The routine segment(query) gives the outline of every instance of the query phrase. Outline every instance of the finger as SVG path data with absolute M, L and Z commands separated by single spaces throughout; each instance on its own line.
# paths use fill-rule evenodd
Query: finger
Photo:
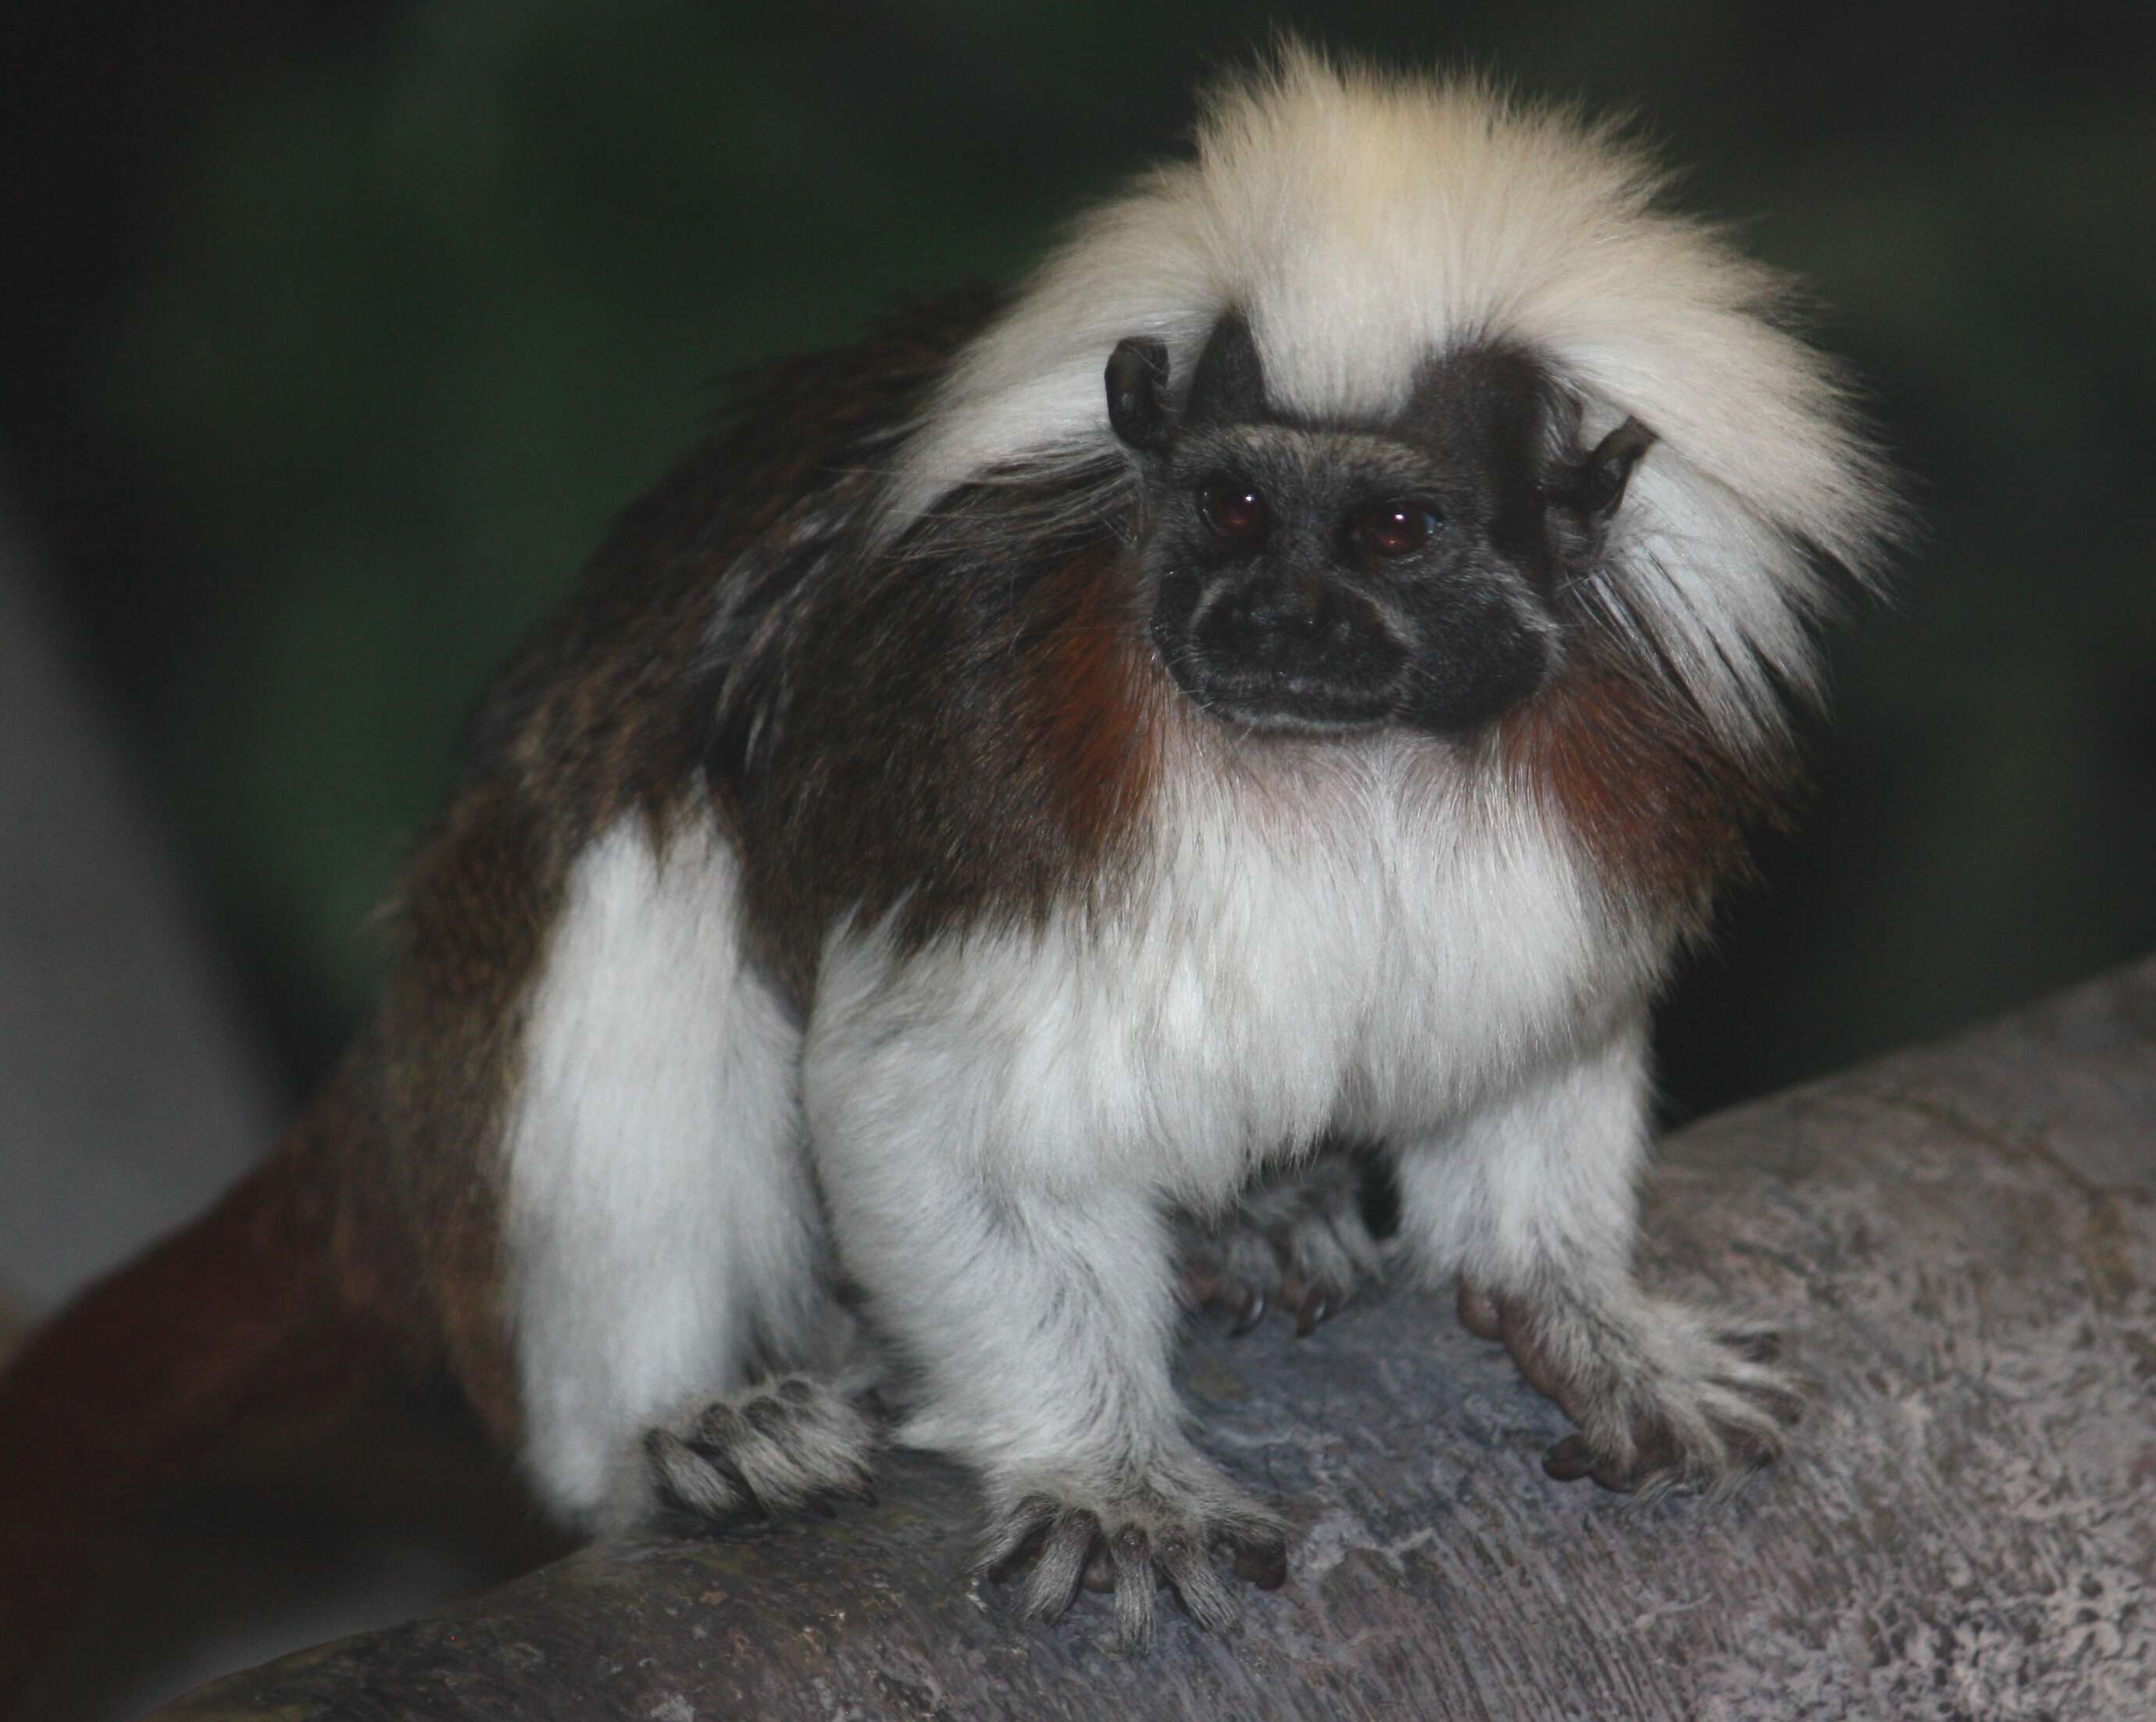
M 1154 1555 L 1159 1566 L 1185 1610 L 1199 1626 L 1209 1631 L 1221 1631 L 1234 1620 L 1236 1611 L 1235 1602 L 1197 1538 L 1179 1530 L 1164 1539 Z
M 1060 1617 L 1070 1607 L 1100 1533 L 1099 1521 L 1091 1512 L 1066 1509 L 1050 1529 L 1028 1577 L 1023 1614 L 1029 1619 L 1043 1624 Z
M 1024 1498 L 993 1529 L 990 1540 L 982 1553 L 977 1566 L 993 1582 L 1003 1582 L 1036 1555 L 1056 1512 L 1055 1504 L 1045 1496 L 1037 1494 Z
M 1157 1579 L 1147 1536 L 1142 1527 L 1132 1525 L 1122 1527 L 1109 1541 L 1114 1574 L 1114 1600 L 1118 1642 L 1122 1648 L 1133 1652 L 1143 1651 L 1152 1642 L 1156 1604 Z

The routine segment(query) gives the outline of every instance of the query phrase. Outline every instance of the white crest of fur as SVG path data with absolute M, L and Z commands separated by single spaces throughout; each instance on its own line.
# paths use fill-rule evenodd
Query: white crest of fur
M 1239 307 L 1251 324 L 1274 406 L 1301 416 L 1369 418 L 1401 406 L 1422 363 L 1469 342 L 1508 342 L 1532 350 L 1583 402 L 1590 437 L 1633 415 L 1661 438 L 1635 476 L 1604 570 L 1605 618 L 1622 633 L 1643 628 L 1699 704 L 1740 745 L 1779 722 L 1775 683 L 1802 694 L 1815 679 L 1806 622 L 1825 597 L 1811 557 L 1820 551 L 1866 578 L 1896 516 L 1893 500 L 1829 363 L 1781 326 L 1784 284 L 1704 225 L 1659 208 L 1661 171 L 1614 128 L 1508 100 L 1481 82 L 1404 79 L 1334 64 L 1291 46 L 1271 69 L 1216 92 L 1199 128 L 1194 160 L 1162 167 L 1086 219 L 1009 309 L 968 348 L 897 464 L 883 523 L 899 530 L 954 486 L 1013 465 L 1057 470 L 1097 463 L 1116 449 L 1106 418 L 1103 366 L 1118 341 L 1134 335 L 1163 339 L 1180 380 L 1222 310 Z

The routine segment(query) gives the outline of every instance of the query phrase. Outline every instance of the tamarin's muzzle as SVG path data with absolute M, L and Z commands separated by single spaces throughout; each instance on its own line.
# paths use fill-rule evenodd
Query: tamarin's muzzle
M 1327 577 L 1263 569 L 1229 571 L 1208 577 L 1172 571 L 1162 582 L 1152 627 L 1156 646 L 1178 684 L 1203 709 L 1252 727 L 1306 730 L 1357 727 L 1386 721 L 1398 706 L 1409 648 L 1372 598 Z

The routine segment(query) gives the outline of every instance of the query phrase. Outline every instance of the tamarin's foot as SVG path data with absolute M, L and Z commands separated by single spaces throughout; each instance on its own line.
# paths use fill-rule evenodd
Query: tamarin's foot
M 1781 1456 L 1803 1407 L 1794 1380 L 1774 1366 L 1779 1341 L 1769 1332 L 1733 1324 L 1712 1325 L 1695 1310 L 1635 1293 L 1618 1309 L 1595 1308 L 1557 1296 L 1538 1301 L 1520 1294 L 1488 1294 L 1461 1278 L 1457 1305 L 1461 1323 L 1478 1336 L 1502 1341 L 1530 1383 L 1559 1405 L 1580 1427 L 1548 1450 L 1543 1468 L 1559 1481 L 1588 1477 L 1612 1491 L 1652 1493 L 1678 1486 L 1726 1490 Z
M 1194 1622 L 1209 1630 L 1220 1630 L 1234 1620 L 1237 1604 L 1211 1559 L 1216 1547 L 1229 1555 L 1236 1576 L 1264 1589 L 1276 1589 L 1286 1578 L 1287 1526 L 1276 1514 L 1198 1455 L 1187 1452 L 1157 1461 L 1103 1484 L 1088 1485 L 1064 1478 L 1012 1479 L 999 1486 L 979 1569 L 997 1581 L 1024 1575 L 1021 1612 L 1029 1622 L 1050 1622 L 1065 1612 L 1081 1587 L 1112 1593 L 1119 1648 L 1142 1652 L 1151 1642 L 1158 1590 L 1165 1582 Z
M 1200 1306 L 1220 1305 L 1235 1313 L 1234 1333 L 1247 1333 L 1273 1308 L 1293 1315 L 1299 1335 L 1307 1336 L 1381 1272 L 1378 1248 L 1364 1217 L 1362 1163 L 1349 1155 L 1332 1155 L 1289 1175 L 1257 1185 L 1213 1226 L 1187 1220 L 1182 1228 L 1184 1286 L 1192 1301 Z
M 712 1402 L 671 1425 L 653 1428 L 644 1436 L 643 1453 L 650 1491 L 660 1506 L 715 1521 L 792 1510 L 832 1496 L 870 1499 L 871 1459 L 880 1438 L 877 1425 L 859 1404 L 820 1378 L 795 1374 L 761 1384 L 737 1396 Z

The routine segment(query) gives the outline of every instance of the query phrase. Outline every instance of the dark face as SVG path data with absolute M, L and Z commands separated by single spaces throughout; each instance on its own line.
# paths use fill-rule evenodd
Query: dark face
M 1564 462 L 1553 427 L 1565 416 L 1541 368 L 1516 351 L 1471 349 L 1431 366 L 1399 418 L 1379 425 L 1312 424 L 1286 420 L 1266 408 L 1255 351 L 1245 325 L 1224 318 L 1200 359 L 1180 414 L 1168 413 L 1157 349 L 1110 365 L 1111 416 L 1119 433 L 1147 456 L 1149 510 L 1142 556 L 1152 597 L 1151 638 L 1175 682 L 1206 712 L 1252 730 L 1320 734 L 1393 725 L 1447 736 L 1471 731 L 1532 695 L 1553 666 L 1560 631 L 1550 602 L 1573 533 L 1553 530 L 1553 512 L 1582 515 L 1585 466 Z

